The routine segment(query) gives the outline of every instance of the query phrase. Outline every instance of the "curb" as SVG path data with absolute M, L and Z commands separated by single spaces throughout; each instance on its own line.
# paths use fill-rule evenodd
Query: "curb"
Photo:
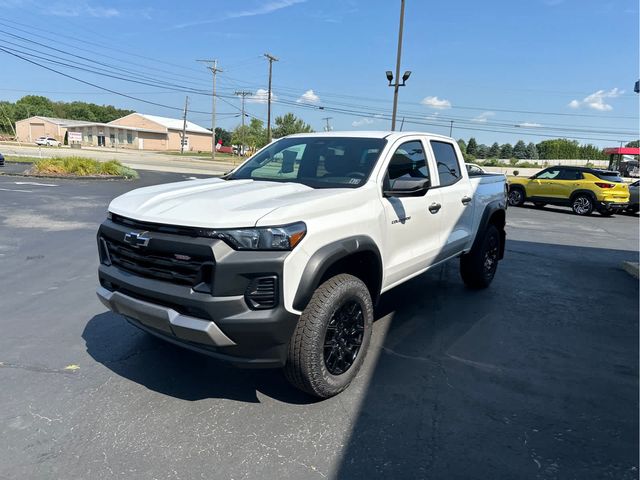
M 120 180 L 138 180 L 135 178 L 129 178 L 122 176 L 64 176 L 42 175 L 27 174 L 13 173 L 6 173 L 0 172 L 0 176 L 10 176 L 28 178 L 56 179 L 81 180 L 101 180 L 105 181 Z
M 623 270 L 630 274 L 632 276 L 637 279 L 639 278 L 639 263 L 637 262 L 623 261 L 622 266 Z

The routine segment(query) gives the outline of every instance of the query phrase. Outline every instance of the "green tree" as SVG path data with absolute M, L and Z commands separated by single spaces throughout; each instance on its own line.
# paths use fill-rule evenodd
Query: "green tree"
M 477 151 L 478 145 L 476 139 L 473 137 L 471 137 L 467 145 L 466 152 L 468 155 L 477 156 Z
M 540 159 L 576 159 L 580 157 L 580 149 L 579 144 L 576 140 L 560 139 L 553 139 L 549 140 L 544 140 L 536 145 Z
M 500 148 L 500 158 L 504 159 L 508 159 L 512 157 L 513 157 L 513 148 L 511 144 L 509 143 L 504 143 Z
M 521 140 L 520 140 L 514 145 L 513 150 L 513 156 L 518 159 L 522 159 L 526 158 L 526 144 Z
M 487 145 L 483 144 L 479 144 L 477 148 L 477 157 L 483 159 L 487 158 L 489 153 L 489 148 Z
M 467 146 L 466 142 L 462 139 L 458 139 L 457 142 L 460 149 L 463 154 L 466 153 L 467 147 Z
M 524 158 L 531 159 L 538 159 L 538 154 L 536 146 L 533 142 L 529 142 L 531 143 L 527 144 L 526 151 L 526 157 Z
M 640 140 L 633 140 L 635 141 L 628 142 L 625 146 L 629 148 L 639 148 L 640 146 Z
M 275 127 L 272 133 L 274 138 L 280 138 L 289 135 L 299 133 L 306 133 L 313 132 L 312 127 L 301 119 L 297 118 L 293 113 L 287 113 L 283 116 L 276 117 L 275 122 Z
M 498 143 L 494 142 L 490 148 L 488 153 L 488 157 L 491 158 L 498 158 L 500 155 L 500 147 Z

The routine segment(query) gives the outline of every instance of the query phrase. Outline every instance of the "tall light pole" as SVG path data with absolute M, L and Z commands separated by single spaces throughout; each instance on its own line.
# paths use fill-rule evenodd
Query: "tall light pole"
M 272 86 L 272 65 L 274 61 L 278 61 L 279 59 L 268 53 L 265 53 L 264 56 L 268 59 L 269 63 L 268 91 L 268 98 L 267 133 L 267 142 L 271 142 L 271 108 Z
M 216 122 L 216 77 L 217 73 L 221 73 L 223 71 L 217 67 L 217 60 L 213 60 L 196 60 L 199 62 L 207 64 L 207 68 L 212 72 L 212 107 L 211 122 L 212 138 L 211 142 L 212 152 L 212 160 L 215 160 L 216 146 L 215 132 Z
M 405 86 L 405 82 L 410 77 L 411 72 L 404 72 L 402 85 L 400 82 L 400 76 L 401 54 L 402 50 L 403 28 L 404 18 L 405 0 L 401 0 L 401 6 L 399 28 L 398 43 L 396 64 L 395 81 L 394 85 L 391 83 L 393 79 L 393 75 L 391 71 L 387 71 L 387 78 L 389 81 L 389 86 L 394 86 L 394 96 L 391 131 L 395 131 L 397 110 L 399 86 Z
M 326 121 L 326 124 L 325 131 L 328 132 L 332 130 L 330 123 L 329 124 L 330 120 L 334 117 L 325 117 L 321 119 Z

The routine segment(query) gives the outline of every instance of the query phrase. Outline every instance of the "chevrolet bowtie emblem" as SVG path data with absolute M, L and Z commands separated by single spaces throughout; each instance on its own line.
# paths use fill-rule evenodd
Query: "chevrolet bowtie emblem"
M 148 232 L 144 232 L 130 232 L 125 234 L 124 238 L 124 242 L 132 246 L 137 248 L 142 247 L 146 247 L 151 238 L 143 236 Z

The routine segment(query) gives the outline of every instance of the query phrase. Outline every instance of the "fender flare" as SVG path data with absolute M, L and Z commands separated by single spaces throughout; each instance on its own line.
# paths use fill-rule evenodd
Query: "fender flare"
M 572 204 L 573 201 L 576 196 L 580 194 L 585 194 L 591 198 L 593 200 L 594 204 L 598 202 L 598 200 L 594 192 L 590 190 L 586 189 L 579 189 L 572 192 L 569 198 L 569 204 Z
M 505 258 L 504 257 L 506 238 L 505 226 L 506 220 L 506 200 L 494 200 L 486 205 L 479 222 L 477 231 L 471 250 L 479 248 L 481 243 L 484 239 L 484 235 L 495 213 L 502 211 L 504 219 L 502 219 L 497 225 L 501 238 L 499 257 L 499 259 Z
M 320 283 L 320 281 L 327 271 L 340 260 L 356 253 L 367 252 L 374 254 L 378 261 L 379 278 L 377 280 L 377 296 L 372 295 L 375 304 L 380 291 L 382 278 L 382 257 L 378 247 L 372 238 L 362 235 L 358 235 L 335 241 L 322 247 L 312 255 L 306 265 L 297 288 L 293 303 L 293 307 L 298 310 L 304 310 Z

